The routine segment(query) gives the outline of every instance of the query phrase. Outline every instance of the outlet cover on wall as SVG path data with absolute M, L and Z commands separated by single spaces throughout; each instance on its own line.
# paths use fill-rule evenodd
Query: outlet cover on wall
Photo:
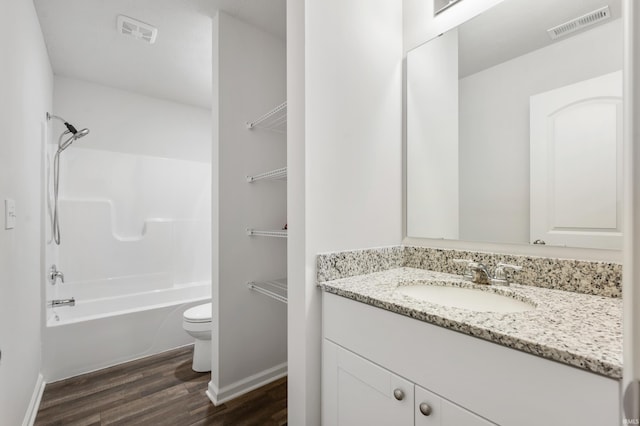
M 16 212 L 15 201 L 12 199 L 4 199 L 5 215 L 5 229 L 11 229 L 15 228 L 16 220 Z

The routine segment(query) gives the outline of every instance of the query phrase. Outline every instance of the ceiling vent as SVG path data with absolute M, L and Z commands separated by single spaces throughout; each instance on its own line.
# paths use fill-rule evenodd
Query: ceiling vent
M 150 44 L 155 43 L 158 29 L 151 25 L 123 15 L 119 15 L 117 18 L 117 28 L 119 33 L 125 35 L 144 41 Z
M 551 39 L 557 39 L 584 28 L 590 26 L 594 25 L 611 17 L 609 6 L 606 6 L 564 23 L 547 30 L 547 32 Z

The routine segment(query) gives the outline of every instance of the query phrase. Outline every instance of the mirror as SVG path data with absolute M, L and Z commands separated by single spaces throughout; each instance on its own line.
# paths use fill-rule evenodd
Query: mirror
M 506 0 L 477 17 L 410 51 L 407 56 L 407 235 L 413 237 L 519 244 L 539 244 L 621 250 L 622 238 L 622 98 L 623 32 L 620 1 L 583 0 Z
M 448 9 L 457 3 L 462 0 L 434 0 L 434 16 Z

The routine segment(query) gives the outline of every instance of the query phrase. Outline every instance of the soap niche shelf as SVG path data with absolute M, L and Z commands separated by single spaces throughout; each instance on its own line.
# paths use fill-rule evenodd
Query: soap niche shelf
M 285 278 L 267 281 L 253 281 L 247 283 L 248 288 L 255 291 L 279 301 L 287 304 L 287 281 L 286 277 Z

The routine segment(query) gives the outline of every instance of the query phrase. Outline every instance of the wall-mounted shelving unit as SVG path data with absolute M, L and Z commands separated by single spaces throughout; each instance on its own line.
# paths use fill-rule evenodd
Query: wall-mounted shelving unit
M 251 176 L 246 176 L 246 180 L 250 183 L 261 180 L 286 180 L 287 176 L 287 167 L 282 168 L 278 169 Z
M 246 284 L 249 288 L 267 296 L 287 304 L 287 281 L 286 277 L 281 279 L 266 281 L 253 281 Z
M 287 101 L 277 106 L 254 121 L 246 123 L 248 130 L 260 128 L 286 134 L 287 112 Z M 263 281 L 254 281 L 247 283 L 248 288 L 267 296 L 282 302 L 287 303 L 287 278 Z M 246 176 L 246 182 L 251 183 L 262 180 L 287 180 L 287 166 L 277 169 L 250 176 Z M 247 228 L 246 232 L 249 237 L 255 237 L 287 238 L 288 234 L 287 229 L 271 230 L 267 230 Z
M 287 103 L 286 101 L 264 114 L 256 120 L 246 123 L 247 128 L 250 129 L 261 128 L 282 133 L 286 133 L 287 113 Z
M 287 238 L 288 232 L 287 230 L 262 230 L 247 228 L 246 232 L 248 236 L 257 236 L 268 237 Z

